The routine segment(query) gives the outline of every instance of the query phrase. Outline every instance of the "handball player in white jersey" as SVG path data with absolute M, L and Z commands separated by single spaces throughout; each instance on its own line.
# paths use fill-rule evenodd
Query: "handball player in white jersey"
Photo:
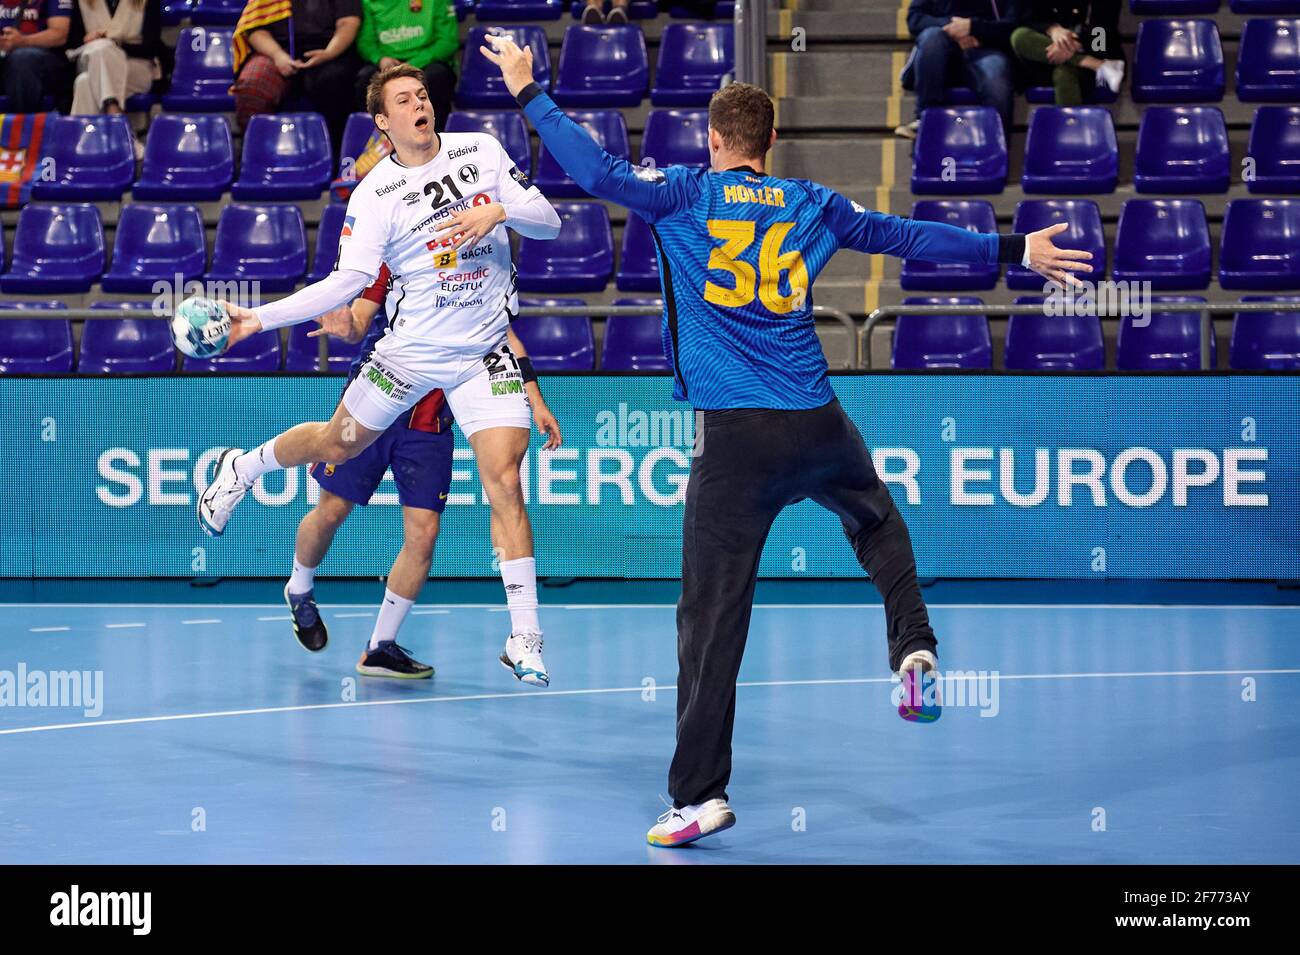
M 215 478 L 200 498 L 197 516 L 207 534 L 220 535 L 249 488 L 267 471 L 318 462 L 342 463 L 358 455 L 433 388 L 441 388 L 459 427 L 469 440 L 491 508 L 491 536 L 498 553 L 512 626 L 500 661 L 524 683 L 548 686 L 538 615 L 532 533 L 519 479 L 534 417 L 548 448 L 559 447 L 562 434 L 539 392 L 529 361 L 514 355 L 507 341 L 508 324 L 519 308 L 507 227 L 530 238 L 551 239 L 560 233 L 560 218 L 545 198 L 514 165 L 498 141 L 486 133 L 437 134 L 421 70 L 401 65 L 377 73 L 368 87 L 367 110 L 395 148 L 360 180 L 349 199 L 335 269 L 328 277 L 277 302 L 251 309 L 225 303 L 232 320 L 231 345 L 253 333 L 308 321 L 352 300 L 375 280 L 385 262 L 393 273 L 385 301 L 390 326 L 328 422 L 303 423 L 248 451 L 233 447 L 220 455 Z

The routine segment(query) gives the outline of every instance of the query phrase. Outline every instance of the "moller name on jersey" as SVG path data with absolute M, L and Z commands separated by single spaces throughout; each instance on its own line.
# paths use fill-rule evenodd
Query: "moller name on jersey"
M 724 190 L 724 203 L 754 203 L 785 208 L 783 189 L 771 187 L 756 189 L 741 185 L 725 185 Z

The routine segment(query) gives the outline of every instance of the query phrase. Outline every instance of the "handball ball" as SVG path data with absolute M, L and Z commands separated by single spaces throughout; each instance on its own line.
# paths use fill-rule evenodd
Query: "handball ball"
M 209 358 L 218 354 L 225 348 L 231 328 L 231 320 L 222 302 L 202 297 L 194 296 L 184 300 L 175 310 L 171 324 L 173 338 L 176 346 L 184 355 L 194 358 Z

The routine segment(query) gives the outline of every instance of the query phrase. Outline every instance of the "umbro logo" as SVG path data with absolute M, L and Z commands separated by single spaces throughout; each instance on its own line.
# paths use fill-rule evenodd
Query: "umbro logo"
M 511 593 L 525 589 L 522 584 L 508 584 L 504 587 L 508 593 Z
M 421 195 L 417 192 L 410 192 L 402 197 L 404 202 L 408 205 L 412 205 L 419 201 Z

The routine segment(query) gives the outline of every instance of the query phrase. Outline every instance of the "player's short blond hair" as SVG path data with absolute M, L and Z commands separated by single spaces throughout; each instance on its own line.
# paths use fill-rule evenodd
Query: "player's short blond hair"
M 372 119 L 385 112 L 384 95 L 384 88 L 390 81 L 402 78 L 411 78 L 417 80 L 427 90 L 424 73 L 419 68 L 403 63 L 376 72 L 369 81 L 366 94 L 366 108 Z

